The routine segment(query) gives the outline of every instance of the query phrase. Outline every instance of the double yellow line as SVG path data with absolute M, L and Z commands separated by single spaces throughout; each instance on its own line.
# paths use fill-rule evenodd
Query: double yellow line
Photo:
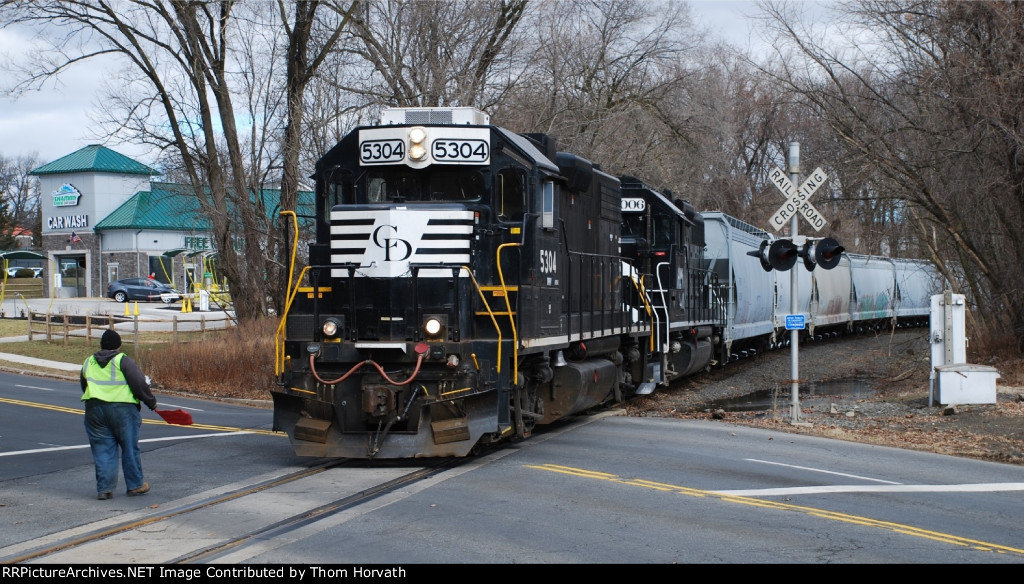
M 901 524 L 821 509 L 749 497 L 731 495 L 641 479 L 627 479 L 613 474 L 557 465 L 525 465 L 529 468 L 579 477 L 588 479 L 599 480 L 698 497 L 711 497 L 726 502 L 764 508 L 799 512 L 816 517 L 853 524 L 883 529 L 902 534 L 995 553 L 1010 553 L 1024 555 L 1024 549 L 976 540 Z

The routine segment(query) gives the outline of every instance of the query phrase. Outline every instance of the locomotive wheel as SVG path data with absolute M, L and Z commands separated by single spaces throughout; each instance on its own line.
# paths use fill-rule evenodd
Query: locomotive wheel
M 515 430 L 515 434 L 518 439 L 524 439 L 530 436 L 536 424 L 536 420 L 543 417 L 542 413 L 538 412 L 538 402 L 535 391 L 532 384 L 528 384 L 528 388 L 525 389 L 521 386 L 515 386 L 513 393 L 513 418 Z

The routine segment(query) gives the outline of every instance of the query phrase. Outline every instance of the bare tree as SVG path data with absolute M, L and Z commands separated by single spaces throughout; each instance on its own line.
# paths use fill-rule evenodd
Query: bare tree
M 369 82 L 340 87 L 344 90 L 363 95 L 366 102 L 399 106 L 471 106 L 486 109 L 499 100 L 518 75 L 514 62 L 514 33 L 526 10 L 527 0 L 448 0 L 429 2 L 401 0 L 377 0 L 364 3 L 353 15 L 352 28 L 356 41 L 346 48 L 362 63 Z
M 188 180 L 205 216 L 212 222 L 219 266 L 230 284 L 235 311 L 240 319 L 252 319 L 268 312 L 268 298 L 279 309 L 284 293 L 279 279 L 267 271 L 268 259 L 281 260 L 281 231 L 272 227 L 272 211 L 295 210 L 299 174 L 297 153 L 302 119 L 301 93 L 322 57 L 309 57 L 314 46 L 325 54 L 337 40 L 344 23 L 343 10 L 330 3 L 329 17 L 318 20 L 319 1 L 274 4 L 172 0 L 153 2 L 139 0 L 8 3 L 6 25 L 18 23 L 37 25 L 52 46 L 24 72 L 20 88 L 30 88 L 79 63 L 114 54 L 127 63 L 109 102 L 115 133 L 166 152 L 173 151 L 174 173 Z M 265 174 L 276 166 L 281 169 L 281 200 L 269 210 L 261 188 Z M 283 85 L 272 82 L 274 67 L 283 60 L 288 79 Z M 241 130 L 237 117 L 239 100 L 247 104 L 250 117 Z M 244 44 L 264 30 L 263 43 Z M 262 61 L 251 58 L 255 49 L 269 57 Z M 276 146 L 267 138 L 275 135 L 274 127 L 281 128 Z M 281 29 L 286 39 L 283 50 L 277 50 Z M 312 37 L 325 30 L 320 46 Z M 236 6 L 245 18 L 236 18 Z
M 650 3 L 633 0 L 572 0 L 542 4 L 533 15 L 530 28 L 536 36 L 528 70 L 503 108 L 514 126 L 524 131 L 541 131 L 558 137 L 560 147 L 599 160 L 619 160 L 625 166 L 641 157 L 660 130 L 656 126 L 644 127 L 655 119 L 649 114 L 679 80 L 678 70 L 672 70 L 687 47 L 684 31 L 690 27 L 685 4 L 663 2 Z
M 0 153 L 0 205 L 9 218 L 12 227 L 22 227 L 33 231 L 33 244 L 38 246 L 41 228 L 40 221 L 38 179 L 29 173 L 40 165 L 37 155 L 33 153 L 9 158 Z M 7 242 L 6 247 L 0 243 L 0 249 L 11 249 L 12 242 Z
M 914 244 L 923 244 L 955 288 L 968 295 L 975 308 L 971 313 L 979 338 L 1024 349 L 1024 296 L 1021 285 L 1024 268 L 1024 241 L 1020 227 L 1024 218 L 1024 148 L 1024 6 L 1018 3 L 904 0 L 861 0 L 843 4 L 845 22 L 857 23 L 855 42 L 844 50 L 831 46 L 799 29 L 787 4 L 765 4 L 775 28 L 803 56 L 776 76 L 814 115 L 823 118 L 842 141 L 845 161 L 854 169 L 856 195 L 863 201 L 861 221 L 868 230 L 891 226 L 885 237 L 894 256 L 916 250 Z M 914 239 L 906 238 L 907 228 L 914 230 Z

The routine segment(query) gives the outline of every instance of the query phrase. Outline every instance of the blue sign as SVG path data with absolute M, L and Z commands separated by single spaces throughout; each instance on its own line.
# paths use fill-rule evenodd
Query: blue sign
M 802 314 L 791 314 L 786 316 L 786 330 L 801 330 L 805 329 L 805 316 Z

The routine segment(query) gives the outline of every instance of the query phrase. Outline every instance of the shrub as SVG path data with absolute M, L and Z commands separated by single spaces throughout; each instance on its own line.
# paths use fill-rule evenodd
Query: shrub
M 274 318 L 264 318 L 256 321 L 244 322 L 225 331 L 219 331 L 204 340 L 167 345 L 141 350 L 137 359 L 144 372 L 152 378 L 155 391 L 178 391 L 214 397 L 270 400 L 270 390 L 274 385 L 274 337 L 279 321 Z

